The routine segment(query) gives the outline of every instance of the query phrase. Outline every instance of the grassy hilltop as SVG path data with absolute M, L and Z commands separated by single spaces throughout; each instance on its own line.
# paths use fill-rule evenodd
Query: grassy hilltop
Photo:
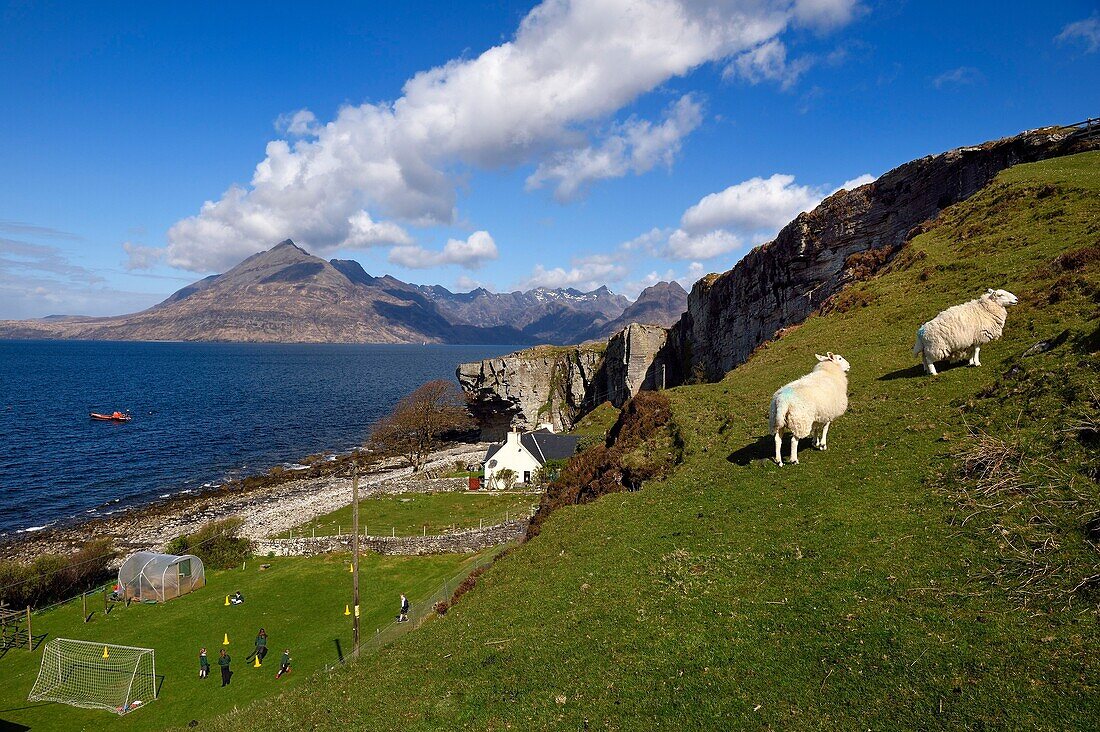
M 670 390 L 684 461 L 668 481 L 554 513 L 538 537 L 496 564 L 450 613 L 356 666 L 307 683 L 263 708 L 269 724 L 284 729 L 857 729 L 1089 729 L 1100 717 L 1100 645 L 1097 551 L 1085 538 L 1098 509 L 1096 422 L 1100 393 L 1097 294 L 1100 290 L 1100 153 L 1090 153 L 1009 169 L 977 196 L 944 212 L 928 231 L 911 241 L 887 271 L 840 294 L 831 313 L 814 317 L 717 383 Z M 812 368 L 814 352 L 839 351 L 851 361 L 850 412 L 833 426 L 828 453 L 804 449 L 801 465 L 778 468 L 767 461 L 766 406 L 773 389 Z M 1002 339 L 982 350 L 982 369 L 948 368 L 936 380 L 921 376 L 910 351 L 916 326 L 949 304 L 972 298 L 988 287 L 1005 287 L 1020 296 Z M 1037 341 L 1059 337 L 1053 351 L 1022 357 Z M 245 723 L 247 711 L 226 721 L 230 728 Z

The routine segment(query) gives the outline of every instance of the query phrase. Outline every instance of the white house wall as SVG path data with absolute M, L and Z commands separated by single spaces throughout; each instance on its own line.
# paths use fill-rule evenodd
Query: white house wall
M 492 489 L 502 489 L 506 487 L 502 484 L 498 485 L 495 476 L 501 470 L 508 468 L 515 472 L 517 485 L 523 481 L 524 473 L 528 472 L 533 476 L 542 466 L 527 450 L 523 445 L 517 441 L 507 442 L 487 463 L 485 469 L 486 486 Z M 495 460 L 495 467 L 488 467 Z

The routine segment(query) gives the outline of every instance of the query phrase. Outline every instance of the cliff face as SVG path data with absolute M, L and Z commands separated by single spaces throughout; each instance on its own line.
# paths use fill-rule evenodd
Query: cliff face
M 509 429 L 532 429 L 542 422 L 551 422 L 557 430 L 569 430 L 587 412 L 606 400 L 619 408 L 641 390 L 656 390 L 681 382 L 678 355 L 669 338 L 669 330 L 660 326 L 631 324 L 611 338 L 605 346 L 592 344 L 566 348 L 543 346 L 523 350 L 498 358 L 460 365 L 455 373 L 470 402 L 471 409 L 480 424 L 482 440 L 501 440 Z
M 745 361 L 751 352 L 781 329 L 803 321 L 852 278 L 845 267 L 851 255 L 869 250 L 884 250 L 884 256 L 872 259 L 880 265 L 889 260 L 889 250 L 902 244 L 911 230 L 937 215 L 944 208 L 969 197 L 989 183 L 998 172 L 1013 165 L 1097 148 L 1097 142 L 1063 129 L 1049 128 L 915 160 L 888 172 L 872 183 L 830 196 L 811 212 L 803 213 L 781 230 L 776 239 L 749 252 L 731 271 L 706 277 L 694 286 L 688 298 L 688 311 L 674 327 L 672 337 L 688 367 L 714 380 Z
M 611 338 L 605 355 L 604 370 L 607 387 L 607 399 L 618 408 L 640 391 L 658 390 L 680 383 L 679 363 L 674 346 L 669 341 L 669 330 L 660 326 L 631 324 Z
M 603 346 L 554 347 L 541 346 L 478 362 L 461 364 L 455 373 L 470 402 L 470 407 L 481 428 L 483 440 L 501 440 L 509 429 L 534 429 L 539 423 L 550 422 L 558 430 L 568 430 L 583 413 L 595 405 L 591 400 L 607 389 L 602 381 Z

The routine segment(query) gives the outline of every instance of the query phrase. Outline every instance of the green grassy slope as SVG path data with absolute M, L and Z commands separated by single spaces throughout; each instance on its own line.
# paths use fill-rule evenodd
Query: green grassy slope
M 933 229 L 913 240 L 886 273 L 850 289 L 832 314 L 812 318 L 717 383 L 670 391 L 686 460 L 669 480 L 633 494 L 618 494 L 552 514 L 541 535 L 494 565 L 452 611 L 361 664 L 307 683 L 264 708 L 271 723 L 281 728 L 338 729 L 1095 729 L 1100 713 L 1100 661 L 1095 588 L 1068 592 L 1096 560 L 1081 531 L 1085 515 L 1097 508 L 1096 475 L 1071 478 L 1084 498 L 1061 510 L 1066 530 L 1058 534 L 1067 581 L 1031 603 L 985 575 L 1006 563 L 1005 540 L 1018 530 L 1011 513 L 967 521 L 952 490 L 962 483 L 953 452 L 967 443 L 967 424 L 1006 436 L 1021 425 L 1057 445 L 1068 414 L 1097 405 L 1082 392 L 1095 385 L 1100 266 L 1060 269 L 1056 256 L 1097 244 L 1100 234 L 1100 153 L 1013 168 L 976 197 L 947 211 Z M 814 352 L 839 351 L 851 361 L 850 412 L 833 426 L 828 453 L 803 447 L 802 465 L 779 468 L 767 462 L 766 409 L 773 390 L 812 368 Z M 981 369 L 948 368 L 936 379 L 922 377 L 910 353 L 915 329 L 945 306 L 974 297 L 987 287 L 1004 287 L 1021 296 L 1001 340 L 983 349 Z M 1022 359 L 1025 348 L 1068 329 L 1070 338 L 1047 354 Z M 1072 387 L 1036 392 L 1010 387 L 1021 380 Z M 247 710 L 225 721 L 232 728 L 246 722 Z
M 526 517 L 538 500 L 538 496 L 527 493 L 479 492 L 451 492 L 381 496 L 360 501 L 360 529 L 368 535 L 383 536 L 394 534 L 400 536 L 438 533 L 449 528 L 478 528 L 481 521 L 487 526 L 520 516 Z M 294 536 L 309 536 L 315 530 L 317 535 L 335 535 L 340 531 L 350 534 L 352 517 L 350 505 L 307 522 L 294 529 Z M 288 531 L 278 535 L 284 538 L 290 536 Z
M 350 619 L 342 614 L 352 595 L 347 554 L 322 557 L 251 560 L 244 569 L 210 572 L 206 588 L 162 605 L 118 606 L 105 617 L 102 613 L 102 595 L 88 599 L 89 610 L 99 611 L 89 623 L 82 622 L 80 600 L 32 617 L 34 634 L 155 648 L 157 673 L 163 676 L 159 699 L 120 718 L 109 712 L 26 700 L 36 678 L 42 653 L 13 648 L 0 658 L 0 730 L 18 724 L 37 730 L 117 729 L 122 730 L 161 729 L 198 720 L 204 725 L 216 715 L 303 684 L 313 672 L 337 661 L 337 641 L 346 655 L 352 647 Z M 414 599 L 427 595 L 473 560 L 465 556 L 407 557 L 368 556 L 361 560 L 360 571 L 363 638 L 392 620 L 401 591 Z M 245 662 L 260 626 L 269 634 L 269 656 L 259 670 Z M 227 632 L 234 673 L 230 687 L 220 689 L 220 673 L 215 661 Z M 274 679 L 282 649 L 291 647 L 294 673 L 279 680 Z M 199 647 L 206 645 L 213 668 L 207 680 L 197 678 Z M 240 589 L 246 602 L 239 606 L 224 606 L 225 595 Z M 260 571 L 260 563 L 271 563 L 271 569 Z

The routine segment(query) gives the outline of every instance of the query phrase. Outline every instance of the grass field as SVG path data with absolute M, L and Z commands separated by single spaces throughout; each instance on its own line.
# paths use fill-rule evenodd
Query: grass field
M 352 650 L 351 618 L 342 615 L 351 598 L 351 577 L 346 554 L 312 558 L 280 558 L 249 561 L 245 569 L 209 573 L 207 587 L 162 605 L 118 606 L 104 617 L 101 596 L 89 600 L 89 609 L 99 611 L 89 623 L 82 622 L 80 600 L 32 617 L 34 634 L 155 648 L 157 673 L 163 677 L 159 699 L 120 718 L 107 711 L 81 709 L 61 704 L 28 702 L 27 697 L 37 675 L 42 652 L 13 649 L 0 658 L 0 729 L 65 730 L 98 729 L 140 730 L 187 726 L 194 719 L 207 729 L 210 718 L 256 700 L 267 700 L 279 691 L 300 686 L 315 672 Z M 425 557 L 384 557 L 368 554 L 360 563 L 362 638 L 366 638 L 393 619 L 402 591 L 413 600 L 426 596 L 475 560 L 471 557 L 452 555 Z M 259 670 L 245 662 L 261 625 L 269 634 L 269 656 Z M 230 686 L 221 689 L 219 667 L 215 664 L 226 632 L 234 675 Z M 291 648 L 293 673 L 281 679 L 273 679 L 283 648 Z M 199 647 L 207 646 L 212 668 L 209 679 L 198 679 Z M 243 606 L 224 606 L 225 595 L 240 589 L 245 599 Z M 261 701 L 256 713 L 262 719 L 268 701 Z M 259 722 L 241 729 L 254 729 L 265 726 Z M 271 569 L 260 571 L 260 563 L 270 563 Z
M 532 507 L 538 503 L 538 496 L 530 493 L 477 491 L 473 492 L 443 492 L 372 497 L 360 501 L 360 518 L 361 532 L 372 536 L 404 536 L 439 533 L 450 528 L 478 528 L 482 521 L 487 526 L 512 518 L 529 515 Z M 351 532 L 351 505 L 300 525 L 293 530 L 294 536 L 325 536 Z M 290 531 L 279 534 L 279 538 L 288 538 Z
M 278 729 L 502 729 L 1092 730 L 1100 719 L 1099 589 L 1080 580 L 1095 571 L 1096 549 L 1086 541 L 1085 523 L 1098 507 L 1094 445 L 1072 435 L 1074 415 L 1095 409 L 1098 377 L 1100 266 L 1066 269 L 1059 256 L 1096 247 L 1100 238 L 1100 153 L 1012 168 L 978 196 L 949 210 L 931 230 L 913 240 L 888 272 L 850 289 L 844 309 L 810 319 L 717 383 L 669 391 L 685 461 L 667 481 L 553 513 L 539 536 L 495 564 L 452 610 L 375 656 L 294 689 L 265 711 Z M 802 465 L 779 468 L 768 461 L 767 404 L 773 390 L 814 366 L 813 353 L 840 352 L 852 363 L 849 412 L 832 427 L 827 453 L 803 447 Z M 1078 501 L 1065 504 L 1058 482 L 1038 483 L 989 501 L 984 513 L 970 518 L 952 492 L 963 481 L 955 455 L 976 428 L 1014 441 L 1020 428 L 1065 459 Z M 910 353 L 915 329 L 945 306 L 974 297 L 988 287 L 1005 287 L 1020 296 L 1001 340 L 982 349 L 982 369 L 947 368 L 935 379 L 924 377 Z M 1045 595 L 1029 601 L 997 578 L 1029 531 L 1049 526 L 1051 547 L 1023 545 L 1028 552 L 1050 551 L 1064 571 Z M 1015 523 L 1011 507 L 1036 496 L 1052 498 L 1042 514 Z M 1065 330 L 1069 337 L 1049 353 L 1023 358 L 1024 350 Z M 254 712 L 244 709 L 219 723 L 239 729 Z

